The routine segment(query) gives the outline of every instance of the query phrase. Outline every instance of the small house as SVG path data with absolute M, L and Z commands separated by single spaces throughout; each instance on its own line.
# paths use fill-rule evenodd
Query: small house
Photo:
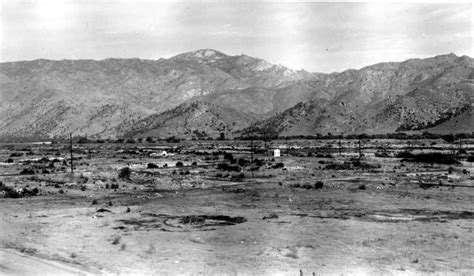
M 280 157 L 281 155 L 280 149 L 274 149 L 273 152 L 273 156 L 276 157 Z

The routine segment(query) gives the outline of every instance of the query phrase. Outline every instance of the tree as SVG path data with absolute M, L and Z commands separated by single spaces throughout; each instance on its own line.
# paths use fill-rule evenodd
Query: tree
M 118 177 L 121 179 L 130 180 L 131 170 L 129 167 L 124 167 L 119 170 Z

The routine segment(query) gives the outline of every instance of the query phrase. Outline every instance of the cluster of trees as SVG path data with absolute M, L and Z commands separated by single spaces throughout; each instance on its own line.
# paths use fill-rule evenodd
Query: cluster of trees
M 470 133 L 446 134 L 437 134 L 428 132 L 409 134 L 401 132 L 382 134 L 346 134 L 333 134 L 329 132 L 326 134 L 306 135 L 284 136 L 278 136 L 278 134 L 254 136 L 247 135 L 233 138 L 233 140 L 263 140 L 292 139 L 368 139 L 390 139 L 407 140 L 430 139 L 442 139 L 450 143 L 461 139 L 474 138 L 474 132 Z M 86 136 L 76 136 L 72 138 L 74 143 L 82 144 L 93 143 L 154 143 L 160 141 L 165 141 L 171 143 L 178 143 L 182 141 L 182 139 L 172 136 L 165 138 L 150 137 L 142 138 L 111 138 L 105 139 L 93 138 L 89 138 Z M 0 142 L 6 143 L 13 142 L 28 142 L 49 141 L 55 143 L 62 143 L 70 140 L 67 138 L 54 138 L 50 139 L 40 138 L 24 138 L 0 137 Z M 226 140 L 231 139 L 225 136 L 225 133 L 220 133 L 220 136 L 214 138 L 207 136 L 201 136 L 196 139 L 217 140 Z
M 470 133 L 448 134 L 438 134 L 426 132 L 421 133 L 417 134 L 398 133 L 374 134 L 350 134 L 346 135 L 342 134 L 334 134 L 330 133 L 325 134 L 307 135 L 283 136 L 271 135 L 273 136 L 245 136 L 233 138 L 236 140 L 265 140 L 288 139 L 354 139 L 391 139 L 406 140 L 429 139 L 442 139 L 449 142 L 449 141 L 453 142 L 460 139 L 474 138 L 474 132 Z

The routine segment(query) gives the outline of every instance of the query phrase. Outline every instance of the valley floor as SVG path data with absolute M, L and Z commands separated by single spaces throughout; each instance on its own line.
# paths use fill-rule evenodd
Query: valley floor
M 386 159 L 387 166 L 398 167 L 397 172 L 382 166 L 383 171 L 371 170 L 327 170 L 320 166 L 316 158 L 285 156 L 277 160 L 285 164 L 285 170 L 269 168 L 255 172 L 245 171 L 245 178 L 233 181 L 218 179 L 213 168 L 202 168 L 203 174 L 175 175 L 171 172 L 178 169 L 162 170 L 152 184 L 142 184 L 136 171 L 129 181 L 121 182 L 119 189 L 92 188 L 92 182 L 83 190 L 70 186 L 62 193 L 52 192 L 55 188 L 42 184 L 43 194 L 31 197 L 0 199 L 0 273 L 25 274 L 49 273 L 72 274 L 203 274 L 314 275 L 371 275 L 452 274 L 470 275 L 474 273 L 474 205 L 474 185 L 471 178 L 463 176 L 462 169 L 473 171 L 472 164 L 455 166 L 453 174 L 460 176 L 456 181 L 429 188 L 423 187 L 408 177 L 411 172 L 447 174 L 448 166 L 433 166 L 429 168 L 413 163 L 401 169 L 398 159 Z M 321 189 L 309 187 L 318 180 L 325 184 Z M 25 181 L 31 188 L 43 178 Z M 14 181 L 24 183 L 12 176 L 3 182 Z M 382 162 L 378 158 L 371 158 L 369 162 Z

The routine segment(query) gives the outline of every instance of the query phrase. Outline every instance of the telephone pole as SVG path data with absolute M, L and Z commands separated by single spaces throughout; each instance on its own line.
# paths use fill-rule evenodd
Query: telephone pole
M 343 155 L 342 154 L 342 138 L 343 134 L 341 134 L 341 137 L 340 135 L 338 143 L 339 147 L 339 156 Z
M 251 138 L 251 162 L 253 165 L 253 138 Z
M 70 133 L 70 162 L 71 174 L 73 174 L 73 153 L 72 138 L 72 133 Z
M 359 135 L 358 140 L 358 147 L 359 157 L 359 161 L 360 161 L 362 157 L 361 144 L 361 138 Z

